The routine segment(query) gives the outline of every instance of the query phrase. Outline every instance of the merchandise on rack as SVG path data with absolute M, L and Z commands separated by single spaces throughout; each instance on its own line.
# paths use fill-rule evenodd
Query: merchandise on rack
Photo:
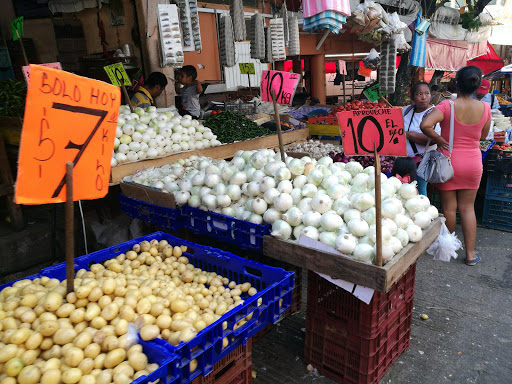
M 179 383 L 186 384 L 198 376 L 209 374 L 214 364 L 246 341 L 267 324 L 276 322 L 291 304 L 293 285 L 293 273 L 246 260 L 220 250 L 191 243 L 161 232 L 152 234 L 75 259 L 75 293 L 65 296 L 66 266 L 61 264 L 41 270 L 39 280 L 49 289 L 47 311 L 63 314 L 82 300 L 86 310 L 78 310 L 89 324 L 101 332 L 90 335 L 106 353 L 112 345 L 123 347 L 129 340 L 126 336 L 110 337 L 110 327 L 126 328 L 131 321 L 140 327 L 140 338 L 163 345 L 171 355 L 177 354 Z M 31 295 L 25 288 L 29 281 L 14 283 L 15 289 L 8 288 L 0 293 L 0 299 L 16 295 Z M 54 295 L 61 300 L 56 307 L 52 304 Z M 116 295 L 114 299 L 103 297 L 107 293 Z M 69 303 L 60 306 L 64 296 Z M 104 340 L 95 338 L 107 336 Z

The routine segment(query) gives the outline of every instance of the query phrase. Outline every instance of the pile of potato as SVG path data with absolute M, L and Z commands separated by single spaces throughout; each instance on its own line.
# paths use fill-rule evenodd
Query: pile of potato
M 165 240 L 134 244 L 133 249 L 101 264 L 93 264 L 89 271 L 79 270 L 74 281 L 75 291 L 66 295 L 66 282 L 44 277 L 33 280 L 21 280 L 0 291 L 0 384 L 29 384 L 78 383 L 83 384 L 128 383 L 157 369 L 158 364 L 150 364 L 137 341 L 137 331 L 144 341 L 161 337 L 173 345 L 190 341 L 201 330 L 219 319 L 223 314 L 244 302 L 242 298 L 258 293 L 249 283 L 238 284 L 212 272 L 206 272 L 194 267 L 183 254 L 188 247 L 173 247 Z M 238 328 L 250 319 L 250 315 L 233 326 Z M 197 360 L 190 363 L 191 373 L 197 368 Z M 222 345 L 227 347 L 228 341 L 225 337 Z

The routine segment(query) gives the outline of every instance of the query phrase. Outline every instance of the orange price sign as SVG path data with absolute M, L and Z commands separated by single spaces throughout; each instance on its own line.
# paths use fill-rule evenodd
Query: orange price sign
M 400 156 L 407 156 L 406 139 L 404 128 L 402 112 L 400 108 L 381 109 L 357 110 L 345 112 L 341 112 L 337 114 L 338 122 L 343 143 L 344 151 L 346 155 L 374 155 L 374 145 L 379 155 Z
M 103 198 L 108 192 L 111 159 L 113 150 L 121 97 L 119 88 L 103 82 L 75 75 L 67 72 L 31 64 L 20 150 L 16 192 L 16 203 L 21 204 L 34 204 L 57 203 L 66 201 L 65 175 L 66 171 L 66 162 L 73 162 L 73 200 Z

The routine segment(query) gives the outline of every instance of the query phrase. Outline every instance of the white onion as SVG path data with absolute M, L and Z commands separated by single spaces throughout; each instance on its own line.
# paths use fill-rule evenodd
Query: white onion
M 281 212 L 285 212 L 289 209 L 290 209 L 293 204 L 293 199 L 290 194 L 282 193 L 279 196 L 275 197 L 274 202 L 273 200 L 274 208 Z
M 302 231 L 302 235 L 303 235 L 310 238 L 314 240 L 318 240 L 320 234 L 317 228 L 313 226 L 306 226 Z
M 359 243 L 355 248 L 353 252 L 353 255 L 354 259 L 363 262 L 371 264 L 373 261 L 375 253 L 374 248 L 374 247 L 368 244 L 364 244 Z
M 268 223 L 271 224 L 273 224 L 276 220 L 280 219 L 282 215 L 281 212 L 278 211 L 273 208 L 269 208 L 263 215 L 263 220 Z
M 271 235 L 277 238 L 282 240 L 286 240 L 289 239 L 292 233 L 292 228 L 286 221 L 279 219 L 272 224 L 272 230 Z
M 321 226 L 327 231 L 337 231 L 344 223 L 342 218 L 334 212 L 330 211 L 323 214 L 322 214 L 320 222 Z
M 311 203 L 311 208 L 316 211 L 320 213 L 324 213 L 330 210 L 332 206 L 332 199 L 327 195 L 319 195 L 318 193 L 312 198 Z
M 280 195 L 280 192 L 275 188 L 270 188 L 266 190 L 263 196 L 264 199 L 269 205 L 274 203 L 275 198 Z M 292 201 L 293 203 L 293 198 Z
M 412 224 L 406 228 L 406 232 L 409 237 L 409 241 L 412 242 L 416 242 L 420 241 L 423 235 L 421 229 L 418 225 Z
M 356 237 L 350 234 L 343 234 L 345 235 L 340 235 L 336 238 L 335 243 L 335 249 L 342 253 L 346 255 L 351 255 L 355 249 L 358 243 Z
M 264 214 L 268 207 L 268 206 L 265 200 L 260 198 L 257 198 L 253 200 L 252 204 L 252 208 L 253 212 L 257 214 L 262 215 Z

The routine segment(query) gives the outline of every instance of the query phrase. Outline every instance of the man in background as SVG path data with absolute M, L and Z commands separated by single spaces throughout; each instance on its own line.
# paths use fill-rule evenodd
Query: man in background
M 140 86 L 137 92 L 132 96 L 131 101 L 133 107 L 138 107 L 145 108 L 155 105 L 154 99 L 160 95 L 164 90 L 168 83 L 167 79 L 165 75 L 159 72 L 152 72 L 149 76 L 145 81 L 143 86 Z
M 500 107 L 497 98 L 489 93 L 490 84 L 489 80 L 485 79 L 483 79 L 481 83 L 481 86 L 477 89 L 473 95 L 472 94 L 473 99 L 479 100 L 487 103 L 490 105 L 491 109 L 499 109 Z

